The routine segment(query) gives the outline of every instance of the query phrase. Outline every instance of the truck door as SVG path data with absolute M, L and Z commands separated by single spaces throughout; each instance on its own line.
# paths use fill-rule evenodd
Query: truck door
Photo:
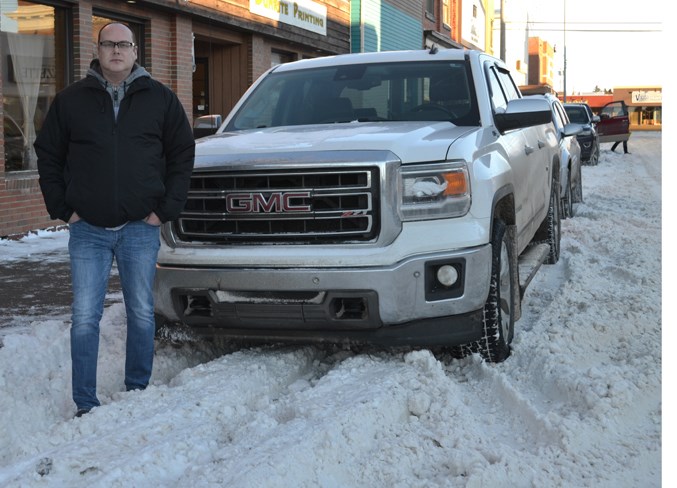
M 515 204 L 517 228 L 526 232 L 531 228 L 534 216 L 548 201 L 549 196 L 546 191 L 550 187 L 548 170 L 549 166 L 546 137 L 548 137 L 543 126 L 512 130 L 503 135 L 508 156 L 514 177 L 513 185 L 515 190 Z M 491 66 L 488 75 L 492 92 L 492 101 L 495 109 L 502 110 L 500 92 L 507 102 L 514 99 L 521 98 L 519 92 L 509 72 L 497 66 Z M 520 241 L 519 245 L 521 250 L 524 244 Z

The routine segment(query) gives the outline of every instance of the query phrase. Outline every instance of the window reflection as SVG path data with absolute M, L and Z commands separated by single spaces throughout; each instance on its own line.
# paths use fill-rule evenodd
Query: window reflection
M 65 86 L 65 25 L 63 11 L 54 7 L 26 1 L 3 0 L 3 7 L 0 16 L 0 63 L 3 80 L 3 102 L 4 114 L 3 119 L 5 150 L 5 171 L 10 172 L 37 169 L 37 159 L 32 145 L 41 127 L 50 104 L 56 92 Z

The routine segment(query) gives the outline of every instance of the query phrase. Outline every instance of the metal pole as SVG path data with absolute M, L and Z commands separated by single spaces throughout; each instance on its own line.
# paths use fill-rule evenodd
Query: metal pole
M 505 0 L 501 0 L 501 58 L 505 63 Z
M 504 14 L 505 8 L 505 0 L 501 0 L 500 5 L 500 59 L 506 62 L 506 39 L 505 41 L 506 35 L 505 18 Z
M 564 43 L 563 50 L 563 55 L 564 59 L 563 66 L 563 102 L 566 103 L 567 99 L 567 64 L 566 41 L 566 0 L 563 0 L 564 4 L 564 17 L 563 26 L 564 38 L 563 45 Z

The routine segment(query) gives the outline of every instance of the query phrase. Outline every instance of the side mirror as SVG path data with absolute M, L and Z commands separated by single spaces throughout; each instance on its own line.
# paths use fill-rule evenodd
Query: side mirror
M 545 124 L 552 122 L 552 113 L 549 102 L 545 98 L 539 97 L 524 97 L 526 98 L 516 99 L 509 101 L 504 112 L 496 113 L 494 117 L 496 126 L 500 132 L 504 133 L 509 130 Z
M 592 123 L 594 123 L 595 124 L 600 122 L 600 117 L 596 115 L 595 114 L 592 118 Z
M 583 130 L 583 126 L 581 124 L 573 123 L 567 123 L 563 128 L 563 136 L 566 137 L 574 136 L 579 134 L 584 131 Z
M 222 122 L 222 118 L 220 114 L 213 114 L 211 115 L 207 115 L 196 118 L 193 124 L 193 134 L 195 139 L 215 134 Z

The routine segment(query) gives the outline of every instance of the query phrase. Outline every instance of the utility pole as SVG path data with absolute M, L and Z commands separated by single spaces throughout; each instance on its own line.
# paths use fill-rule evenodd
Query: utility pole
M 566 39 L 566 0 L 563 0 L 564 7 L 563 28 L 564 39 L 563 42 L 563 93 L 563 102 L 566 103 L 567 99 L 567 65 Z
M 506 38 L 505 15 L 504 16 L 505 9 L 505 0 L 501 0 L 500 3 L 500 59 L 505 62 L 506 60 Z

